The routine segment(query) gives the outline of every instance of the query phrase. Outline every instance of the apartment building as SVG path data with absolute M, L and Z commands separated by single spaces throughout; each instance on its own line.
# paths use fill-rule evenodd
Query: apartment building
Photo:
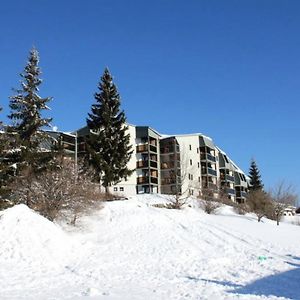
M 133 152 L 130 160 L 128 164 L 128 168 L 135 171 L 130 176 L 109 188 L 111 192 L 129 196 L 134 194 L 149 193 L 176 194 L 175 193 L 187 194 L 197 196 L 201 195 L 204 190 L 216 195 L 221 188 L 225 191 L 229 199 L 241 203 L 245 201 L 248 189 L 248 179 L 242 170 L 227 156 L 225 152 L 215 145 L 212 139 L 200 133 L 176 135 L 166 136 L 147 126 L 135 126 L 127 123 Z M 50 135 L 61 141 L 68 156 L 80 156 L 84 154 L 86 149 L 85 138 L 89 133 L 89 129 L 86 126 L 72 133 L 52 132 Z

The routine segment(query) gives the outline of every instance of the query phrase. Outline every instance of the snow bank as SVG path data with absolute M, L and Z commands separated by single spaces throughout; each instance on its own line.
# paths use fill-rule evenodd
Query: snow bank
M 2 212 L 0 216 L 0 263 L 29 264 L 52 265 L 56 265 L 62 262 L 65 258 L 67 253 L 70 249 L 70 242 L 68 236 L 63 232 L 61 228 L 33 211 L 26 206 L 22 204 L 8 209 Z
M 276 226 L 275 222 L 264 220 L 258 223 L 253 215 L 239 216 L 231 208 L 223 207 L 219 209 L 217 215 L 208 215 L 193 205 L 182 210 L 172 210 L 154 207 L 153 204 L 163 203 L 167 200 L 164 196 L 149 195 L 139 195 L 127 201 L 117 201 L 106 203 L 103 209 L 81 219 L 78 223 L 85 228 L 72 233 L 72 238 L 59 227 L 43 218 L 22 205 L 9 209 L 2 213 L 0 220 L 0 300 L 67 299 L 77 300 L 96 299 L 118 299 L 123 300 L 154 299 L 236 299 L 243 300 L 274 299 L 300 299 L 299 279 L 300 275 L 300 254 L 298 242 L 300 227 L 287 224 Z

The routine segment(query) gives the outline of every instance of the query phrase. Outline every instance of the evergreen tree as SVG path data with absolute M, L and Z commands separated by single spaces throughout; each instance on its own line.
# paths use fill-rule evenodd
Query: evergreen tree
M 263 184 L 261 178 L 260 172 L 258 168 L 254 159 L 252 159 L 249 171 L 250 183 L 250 190 L 263 190 Z
M 130 142 L 130 136 L 127 132 L 126 119 L 124 112 L 120 110 L 120 97 L 109 70 L 106 68 L 98 86 L 99 92 L 94 95 L 97 104 L 92 104 L 91 113 L 88 114 L 87 123 L 90 133 L 89 137 L 87 141 L 88 147 L 89 162 L 93 167 L 96 173 L 97 179 L 100 180 L 108 194 L 108 188 L 112 183 L 116 183 L 130 175 L 133 171 L 128 169 L 127 164 L 129 162 L 132 152 Z
M 43 126 L 48 126 L 52 119 L 50 118 L 43 118 L 40 111 L 49 109 L 47 104 L 51 99 L 51 97 L 41 98 L 38 93 L 39 91 L 39 87 L 42 82 L 40 78 L 41 72 L 38 66 L 39 62 L 39 58 L 38 51 L 33 48 L 30 52 L 28 61 L 23 73 L 19 74 L 22 78 L 21 84 L 21 88 L 16 90 L 16 95 L 10 96 L 10 105 L 11 113 L 8 117 L 12 120 L 12 125 L 8 126 L 7 132 L 16 139 L 17 139 L 19 144 L 17 147 L 20 153 L 20 157 L 19 160 L 27 165 L 30 165 L 36 168 L 40 168 L 41 164 L 46 163 L 50 158 L 39 150 L 41 144 L 48 136 L 41 130 Z

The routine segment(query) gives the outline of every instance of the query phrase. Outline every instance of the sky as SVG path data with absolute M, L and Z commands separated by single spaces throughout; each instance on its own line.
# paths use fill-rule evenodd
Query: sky
M 49 105 L 52 110 L 44 115 L 53 117 L 52 125 L 63 131 L 72 131 L 85 125 L 87 115 L 94 101 L 93 97 L 105 66 L 110 69 L 122 99 L 122 105 L 129 123 L 137 125 L 148 125 L 165 134 L 179 134 L 199 132 L 209 136 L 247 173 L 252 157 L 257 161 L 266 189 L 274 186 L 281 180 L 293 184 L 300 195 L 299 123 L 300 67 L 300 2 L 296 0 L 235 0 L 202 0 L 154 0 L 150 1 L 114 0 L 107 1 L 97 0 L 31 0 L 23 1 L 12 0 L 1 3 L 0 16 L 0 51 L 1 55 L 0 84 L 0 104 L 3 108 L 0 118 L 7 122 L 9 96 L 14 94 L 12 89 L 20 86 L 20 74 L 24 69 L 30 49 L 34 46 L 39 50 L 43 83 L 40 87 L 40 95 L 54 97 Z

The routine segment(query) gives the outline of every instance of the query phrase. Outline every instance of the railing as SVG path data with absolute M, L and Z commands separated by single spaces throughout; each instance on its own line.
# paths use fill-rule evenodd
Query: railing
M 216 158 L 212 155 L 208 153 L 201 153 L 200 156 L 201 160 L 208 160 L 214 162 L 216 162 Z
M 150 144 L 149 147 L 150 145 L 150 151 L 153 152 L 157 152 L 157 147 Z
M 230 194 L 235 195 L 236 194 L 235 189 L 229 188 L 227 188 L 227 193 Z
M 146 144 L 142 144 L 144 145 L 138 145 L 136 148 L 137 153 L 146 152 L 148 152 L 148 145 Z
M 208 173 L 209 174 L 215 176 L 217 176 L 217 171 L 208 167 L 207 169 Z
M 142 161 L 137 161 L 136 166 L 138 168 L 147 168 L 148 166 L 148 161 L 146 160 Z
M 203 182 L 202 187 L 207 189 L 208 187 L 208 189 L 216 191 L 217 189 L 217 185 L 213 183 L 209 182 Z
M 149 181 L 149 177 L 141 176 L 142 177 L 137 177 L 137 184 L 143 184 L 147 183 L 148 185 Z
M 156 184 L 158 184 L 158 178 L 154 177 L 150 177 L 150 182 Z
M 161 180 L 161 184 L 163 185 L 176 184 L 176 179 L 174 178 L 162 178 Z
M 174 162 L 162 162 L 161 165 L 161 169 L 171 169 L 175 167 L 175 166 Z
M 229 181 L 234 182 L 234 176 L 228 175 L 226 173 L 226 180 Z
M 157 168 L 158 165 L 156 161 L 150 161 L 150 167 L 155 168 Z
M 175 153 L 174 152 L 174 147 L 161 147 L 160 149 L 160 153 L 163 154 Z
M 242 191 L 237 191 L 236 194 L 236 196 L 242 198 L 246 198 L 247 194 L 246 192 Z

